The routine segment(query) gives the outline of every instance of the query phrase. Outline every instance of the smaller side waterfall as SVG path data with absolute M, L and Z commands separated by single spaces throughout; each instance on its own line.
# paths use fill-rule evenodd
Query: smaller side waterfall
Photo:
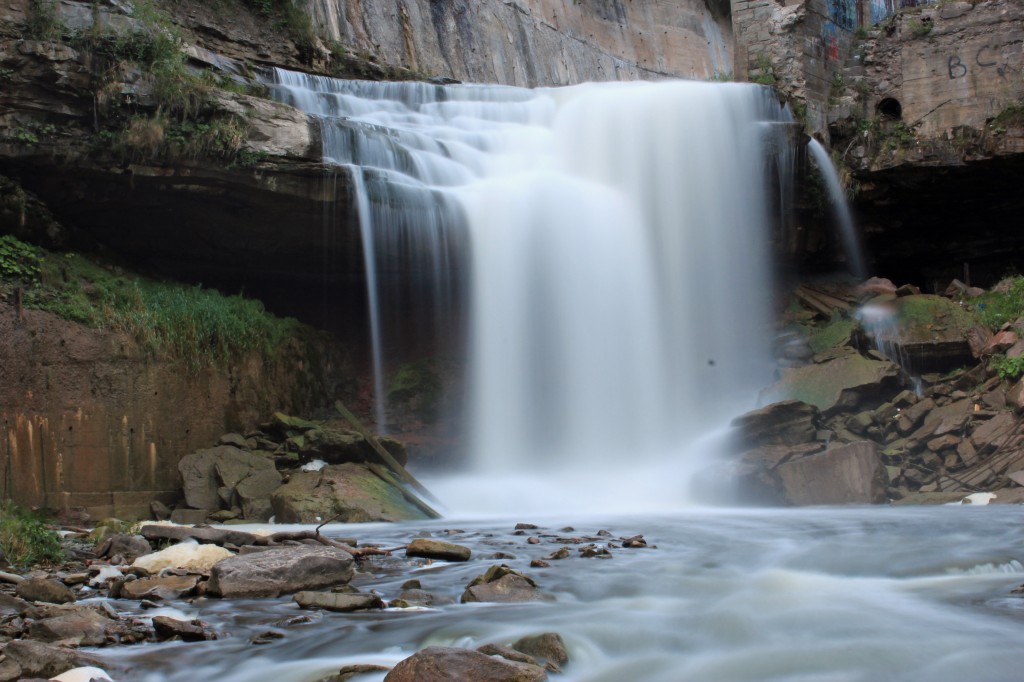
M 826 183 L 838 228 L 851 273 L 861 280 L 867 276 L 865 259 L 859 238 L 856 232 L 851 213 L 838 175 L 826 150 L 817 140 L 811 138 L 807 146 L 820 172 Z

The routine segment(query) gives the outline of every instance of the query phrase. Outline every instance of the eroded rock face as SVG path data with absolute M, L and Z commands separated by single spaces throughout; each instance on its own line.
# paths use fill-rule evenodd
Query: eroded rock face
M 562 85 L 582 82 L 674 76 L 704 78 L 732 72 L 731 26 L 727 18 L 728 5 L 688 1 L 668 3 L 576 2 L 569 0 L 533 0 L 508 4 L 497 0 L 455 0 L 443 3 L 418 0 L 403 3 L 397 12 L 383 4 L 350 0 L 315 0 L 312 4 L 314 21 L 326 28 L 327 38 L 379 55 L 382 61 L 403 65 L 417 71 L 469 81 L 529 86 Z

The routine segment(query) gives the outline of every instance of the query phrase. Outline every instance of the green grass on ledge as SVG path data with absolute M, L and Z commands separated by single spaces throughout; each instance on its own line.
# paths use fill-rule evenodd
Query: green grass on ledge
M 270 358 L 288 339 L 300 337 L 303 326 L 292 318 L 279 318 L 267 312 L 261 302 L 239 296 L 226 296 L 213 289 L 151 280 L 121 272 L 119 268 L 101 265 L 79 254 L 56 254 L 4 237 L 8 246 L 16 243 L 18 258 L 31 264 L 17 269 L 18 277 L 8 276 L 0 267 L 0 290 L 9 291 L 16 287 L 22 287 L 24 307 L 48 311 L 66 319 L 94 328 L 126 333 L 154 355 L 184 360 L 193 371 L 210 366 L 224 367 L 254 353 Z

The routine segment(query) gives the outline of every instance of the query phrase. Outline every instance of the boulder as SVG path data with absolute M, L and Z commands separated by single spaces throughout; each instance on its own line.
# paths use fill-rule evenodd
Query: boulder
M 792 400 L 803 401 L 823 411 L 838 409 L 853 409 L 864 400 L 879 404 L 893 397 L 901 388 L 901 377 L 899 368 L 892 362 L 875 360 L 851 353 L 824 363 L 782 370 L 780 380 L 762 392 L 759 400 L 763 403 Z
M 144 578 L 125 582 L 121 588 L 120 594 L 121 598 L 140 600 L 144 599 L 157 600 L 173 600 L 189 595 L 194 591 L 198 583 L 198 577 L 194 575 L 177 576 L 169 575 Z
M 888 483 L 888 474 L 880 457 L 875 442 L 861 441 L 784 463 L 776 468 L 783 498 L 786 502 L 796 505 L 864 504 L 885 502 Z
M 252 453 L 230 445 L 223 445 L 187 455 L 181 459 L 178 466 L 183 482 L 183 490 L 186 502 L 191 508 L 212 511 L 231 506 L 219 492 L 221 487 L 233 491 L 239 483 L 256 472 L 276 469 L 274 463 L 270 458 Z
M 461 681 L 486 682 L 535 682 L 547 679 L 547 674 L 542 667 L 516 662 L 466 649 L 431 646 L 400 662 L 384 678 L 385 682 L 450 682 Z
M 140 535 L 135 535 L 124 533 L 115 533 L 99 544 L 95 551 L 96 556 L 105 558 L 120 557 L 129 562 L 140 556 L 147 554 L 153 551 L 148 541 Z
M 333 518 L 344 523 L 427 519 L 423 511 L 408 501 L 400 489 L 376 475 L 363 464 L 348 463 L 328 466 L 316 472 L 299 472 L 292 475 L 288 483 L 278 488 L 271 499 L 276 520 L 280 523 L 315 523 Z
M 560 666 L 566 665 L 569 661 L 568 651 L 564 641 L 559 634 L 551 632 L 541 633 L 541 634 L 525 636 L 513 643 L 511 648 L 543 661 L 548 661 Z
M 47 578 L 35 577 L 23 581 L 17 584 L 15 592 L 22 599 L 32 602 L 43 602 L 57 604 L 71 603 L 76 600 L 73 592 L 61 582 Z
M 271 500 L 273 494 L 281 484 L 281 474 L 275 469 L 265 469 L 254 472 L 239 482 L 235 489 L 235 493 L 242 510 L 242 515 L 247 521 L 266 522 L 274 515 Z
M 461 562 L 468 561 L 471 556 L 471 550 L 467 547 L 442 541 L 425 538 L 416 538 L 406 547 L 406 555 L 410 557 L 418 557 L 446 561 Z
M 1001 448 L 1008 444 L 1011 439 L 1017 437 L 1018 427 L 1018 420 L 1012 413 L 1003 411 L 999 413 L 994 417 L 978 426 L 971 434 L 970 439 L 976 450 L 980 452 L 989 449 Z
M 231 557 L 216 564 L 212 569 L 207 588 L 209 593 L 227 598 L 252 597 L 275 597 L 279 595 L 349 583 L 353 575 L 353 557 L 343 550 L 334 547 L 301 545 L 287 547 Z
M 509 603 L 554 600 L 552 595 L 542 592 L 531 578 L 513 570 L 506 565 L 496 565 L 490 567 L 487 572 L 479 576 L 469 583 L 461 598 L 461 603 L 484 602 Z
M 185 641 L 201 641 L 217 639 L 216 634 L 198 620 L 186 621 L 164 616 L 154 616 L 153 621 L 153 628 L 159 640 L 166 640 L 175 638 Z
M 36 620 L 29 628 L 29 633 L 32 638 L 45 642 L 61 642 L 66 645 L 73 642 L 76 646 L 100 646 L 106 643 L 107 637 L 107 627 L 112 623 L 111 619 L 102 615 L 96 610 L 89 608 L 83 608 L 69 614 Z
M 731 424 L 737 430 L 740 441 L 746 447 L 785 445 L 795 445 L 815 440 L 816 428 L 815 423 L 819 415 L 818 407 L 799 400 L 787 400 L 768 405 L 735 418 Z
M 375 594 L 352 593 L 338 593 L 314 591 L 302 591 L 294 595 L 293 599 L 299 607 L 304 609 L 315 608 L 335 612 L 350 612 L 373 609 L 381 609 L 385 607 L 381 598 Z
M 67 648 L 26 639 L 9 642 L 4 650 L 6 659 L 0 672 L 0 680 L 4 681 L 31 678 L 52 678 L 74 668 L 85 666 L 100 666 L 98 658 Z M 16 668 L 10 677 L 11 668 Z

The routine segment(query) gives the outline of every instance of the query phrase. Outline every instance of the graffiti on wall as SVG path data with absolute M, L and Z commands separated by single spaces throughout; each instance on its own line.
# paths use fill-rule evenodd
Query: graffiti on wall
M 828 14 L 830 19 L 835 25 L 848 31 L 853 31 L 857 25 L 857 4 L 856 0 L 827 0 Z
M 825 59 L 838 61 L 840 53 L 840 47 L 838 31 L 836 24 L 831 21 L 825 21 L 822 25 L 821 31 L 822 55 Z

